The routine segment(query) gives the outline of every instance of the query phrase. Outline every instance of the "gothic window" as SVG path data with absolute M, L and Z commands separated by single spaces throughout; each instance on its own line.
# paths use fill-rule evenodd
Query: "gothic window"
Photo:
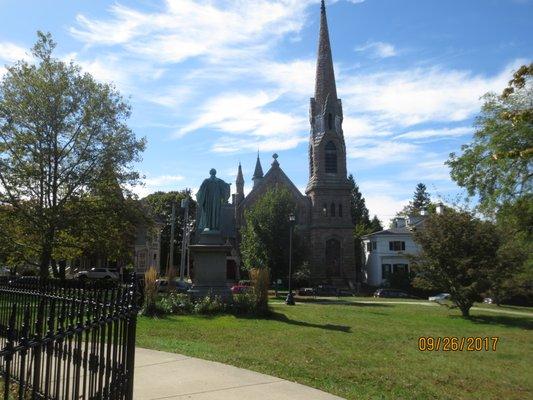
M 328 129 L 331 130 L 333 129 L 333 115 L 330 113 L 328 113 Z
M 327 204 L 325 202 L 323 205 L 323 209 L 322 211 L 324 216 L 327 216 L 327 210 L 328 212 L 327 208 Z
M 331 203 L 330 210 L 330 215 L 333 217 L 335 217 L 336 212 L 336 208 L 334 203 Z
M 338 211 L 338 216 L 341 217 L 342 217 L 342 206 L 343 205 L 339 204 Z
M 310 176 L 313 176 L 314 172 L 313 155 L 313 148 L 311 145 L 309 148 L 309 156 L 310 172 Z
M 328 173 L 337 173 L 337 153 L 335 144 L 331 141 L 330 141 L 326 144 L 325 149 L 325 172 Z

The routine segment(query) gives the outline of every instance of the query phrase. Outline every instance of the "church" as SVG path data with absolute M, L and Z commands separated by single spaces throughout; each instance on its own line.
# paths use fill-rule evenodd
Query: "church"
M 347 180 L 346 149 L 342 127 L 343 117 L 342 103 L 337 94 L 334 70 L 324 1 L 322 0 L 314 98 L 310 98 L 309 116 L 310 128 L 308 158 L 309 168 L 309 179 L 304 196 L 282 170 L 277 154 L 273 154 L 273 160 L 268 171 L 264 173 L 258 153 L 252 180 L 252 188 L 248 195 L 244 195 L 245 181 L 240 163 L 236 180 L 236 189 L 230 206 L 235 233 L 242 227 L 245 210 L 252 207 L 262 195 L 272 187 L 284 187 L 291 193 L 297 206 L 296 222 L 302 232 L 306 235 L 309 246 L 308 259 L 313 283 L 330 283 L 340 286 L 352 286 L 356 280 L 353 228 L 350 212 L 350 202 L 351 188 Z

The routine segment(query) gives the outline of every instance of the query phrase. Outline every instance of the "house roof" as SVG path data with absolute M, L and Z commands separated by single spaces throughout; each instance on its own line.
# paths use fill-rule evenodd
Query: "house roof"
M 363 239 L 375 236 L 392 235 L 411 235 L 412 231 L 408 228 L 407 227 L 403 227 L 401 228 L 391 228 L 366 235 L 362 236 Z

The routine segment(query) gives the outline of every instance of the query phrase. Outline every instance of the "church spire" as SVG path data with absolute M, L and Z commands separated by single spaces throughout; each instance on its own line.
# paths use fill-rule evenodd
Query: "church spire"
M 259 151 L 258 151 L 256 164 L 254 172 L 252 179 L 254 183 L 254 189 L 263 177 L 264 176 L 263 171 L 261 164 L 259 155 Z
M 333 104 L 337 103 L 337 96 L 335 78 L 331 50 L 326 12 L 325 4 L 324 0 L 322 0 L 321 7 L 320 29 L 317 62 L 315 88 L 315 103 L 321 111 L 323 109 L 327 100 Z

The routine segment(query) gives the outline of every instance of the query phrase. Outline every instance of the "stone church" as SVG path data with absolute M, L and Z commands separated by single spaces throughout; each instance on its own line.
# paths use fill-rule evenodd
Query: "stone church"
M 293 196 L 297 207 L 296 222 L 308 239 L 310 253 L 308 257 L 311 271 L 311 278 L 314 283 L 328 282 L 338 285 L 347 286 L 355 283 L 355 263 L 353 229 L 350 212 L 350 186 L 347 179 L 346 150 L 342 127 L 343 118 L 342 103 L 337 96 L 335 77 L 324 1 L 322 0 L 314 98 L 310 99 L 309 117 L 310 127 L 308 160 L 309 166 L 309 179 L 304 195 L 298 189 L 282 169 L 277 155 L 273 154 L 273 161 L 269 170 L 265 174 L 258 155 L 252 179 L 253 187 L 247 196 L 244 195 L 244 179 L 241 165 L 239 163 L 236 184 L 236 189 L 231 206 L 235 231 L 239 230 L 243 223 L 244 211 L 249 208 L 271 187 L 286 187 Z

